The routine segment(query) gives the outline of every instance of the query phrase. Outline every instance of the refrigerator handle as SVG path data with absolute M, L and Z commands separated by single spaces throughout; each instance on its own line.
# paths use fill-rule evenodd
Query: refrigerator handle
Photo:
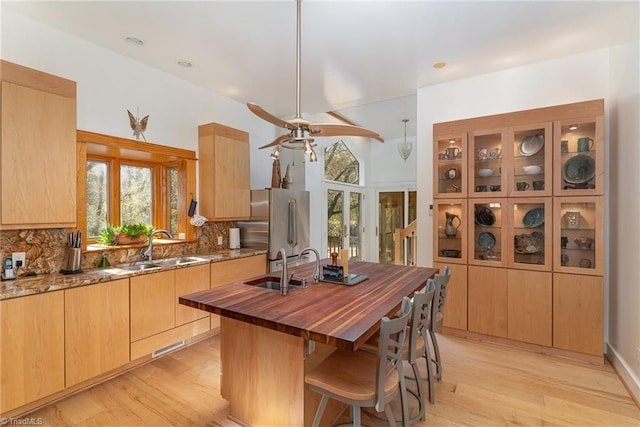
M 288 241 L 289 245 L 293 247 L 297 245 L 298 241 L 297 234 L 297 207 L 295 199 L 290 199 L 288 203 Z

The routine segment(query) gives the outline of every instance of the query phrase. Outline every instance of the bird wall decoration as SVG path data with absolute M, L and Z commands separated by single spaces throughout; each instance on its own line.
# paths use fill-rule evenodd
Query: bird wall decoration
M 147 115 L 140 120 L 136 117 L 128 110 L 127 110 L 129 118 L 130 124 L 131 129 L 133 130 L 133 134 L 138 141 L 141 135 L 143 139 L 146 143 L 146 139 L 143 133 L 146 131 L 149 117 L 149 115 Z

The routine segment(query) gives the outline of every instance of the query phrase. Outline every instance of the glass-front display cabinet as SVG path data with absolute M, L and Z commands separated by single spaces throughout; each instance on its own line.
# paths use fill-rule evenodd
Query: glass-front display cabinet
M 434 261 L 457 263 L 467 263 L 467 226 L 466 222 L 467 210 L 467 199 L 434 200 L 433 212 L 434 216 L 434 235 L 435 239 L 434 256 Z
M 503 174 L 505 153 L 503 152 L 506 135 L 503 130 L 495 130 L 491 131 L 476 131 L 471 134 L 469 144 L 470 157 L 469 164 L 469 186 L 468 191 L 470 197 L 504 197 L 507 193 L 506 188 L 507 182 L 504 178 L 505 174 Z
M 602 197 L 594 196 L 590 197 L 575 197 L 555 198 L 554 203 L 554 222 L 555 226 L 554 233 L 554 270 L 559 272 L 596 275 L 602 275 L 604 271 L 603 260 L 604 236 L 603 202 Z
M 507 263 L 508 267 L 532 270 L 552 271 L 552 229 L 553 207 L 551 197 L 546 198 L 516 198 L 508 200 L 509 220 L 508 258 Z
M 604 148 L 603 115 L 590 118 L 560 121 L 554 123 L 554 196 L 604 195 Z
M 513 128 L 511 155 L 511 160 L 509 164 L 508 184 L 510 197 L 537 196 L 550 196 L 552 192 L 552 122 L 540 124 Z
M 468 263 L 471 264 L 491 266 L 503 266 L 504 249 L 506 242 L 505 224 L 504 220 L 507 206 L 506 199 L 492 199 L 491 201 L 484 199 L 470 199 L 468 207 L 468 220 L 470 236 L 468 246 L 470 251 Z
M 434 169 L 434 197 L 439 198 L 457 198 L 467 196 L 466 179 L 467 138 L 466 134 L 453 135 L 434 136 L 434 162 L 437 166 Z

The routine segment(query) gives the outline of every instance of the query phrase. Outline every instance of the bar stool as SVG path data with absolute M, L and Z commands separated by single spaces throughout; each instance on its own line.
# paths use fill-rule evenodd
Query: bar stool
M 401 315 L 391 320 L 385 316 L 380 323 L 379 345 L 376 353 L 365 350 L 349 351 L 338 349 L 319 365 L 304 377 L 311 390 L 323 394 L 313 421 L 313 427 L 318 427 L 329 399 L 334 399 L 350 405 L 352 409 L 352 422 L 355 427 L 361 427 L 360 407 L 374 407 L 378 413 L 384 411 L 391 426 L 396 426 L 396 421 L 389 403 L 400 394 L 402 403 L 403 423 L 405 427 L 409 425 L 405 383 L 402 371 L 402 350 L 411 309 L 411 301 L 405 297 L 402 302 Z
M 440 381 L 442 378 L 442 364 L 438 345 L 437 341 L 436 332 L 443 324 L 444 310 L 447 287 L 451 277 L 451 269 L 446 265 L 443 270 L 443 274 L 436 275 L 434 279 L 435 285 L 435 292 L 432 307 L 432 312 L 428 329 L 433 349 L 433 356 L 430 360 L 435 366 L 435 374 L 431 376 Z M 432 382 L 430 379 L 430 402 L 434 403 L 432 392 Z M 428 375 L 431 375 L 431 369 L 428 365 Z

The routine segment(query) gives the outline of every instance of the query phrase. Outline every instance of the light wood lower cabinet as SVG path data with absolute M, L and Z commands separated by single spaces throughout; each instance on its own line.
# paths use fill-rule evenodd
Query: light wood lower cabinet
M 178 296 L 209 288 L 209 264 L 185 267 L 174 270 L 149 274 L 131 278 L 131 360 L 146 356 L 185 340 L 209 331 L 211 327 L 208 313 L 179 305 Z
M 588 276 L 572 274 L 554 273 L 553 280 L 553 345 L 557 348 L 600 356 L 603 354 L 603 278 L 596 276 Z
M 130 278 L 131 317 L 131 341 L 134 342 L 170 329 L 175 326 L 175 270 L 137 276 Z
M 42 398 L 64 389 L 65 356 L 64 339 L 64 291 L 59 291 L 0 301 L 0 323 L 1 327 L 0 342 L 0 414 Z
M 469 331 L 500 337 L 507 337 L 508 331 L 507 327 L 508 317 L 507 307 L 508 301 L 507 270 L 502 268 L 469 266 L 468 285 L 468 327 Z
M 508 270 L 507 277 L 508 284 L 507 289 L 508 299 L 507 310 L 508 314 L 507 329 L 507 337 L 514 340 L 548 346 L 552 346 L 552 274 L 548 272 L 541 272 L 518 270 Z
M 447 288 L 444 313 L 443 324 L 446 327 L 464 330 L 467 330 L 467 265 L 455 264 L 434 263 L 434 267 L 439 269 L 441 273 L 447 264 L 453 273 Z
M 65 290 L 65 323 L 66 387 L 69 387 L 124 365 L 129 362 L 129 279 L 121 279 L 115 281 Z
M 175 292 L 176 296 L 175 313 L 175 325 L 180 326 L 196 320 L 209 317 L 209 314 L 205 311 L 196 309 L 178 303 L 177 300 L 180 296 L 208 289 L 210 288 L 210 264 L 196 266 L 178 269 L 175 272 Z
M 221 286 L 236 281 L 261 275 L 266 274 L 266 254 L 241 258 L 225 261 L 211 263 L 211 288 Z M 211 329 L 217 329 L 220 327 L 220 317 L 217 315 L 211 315 Z

